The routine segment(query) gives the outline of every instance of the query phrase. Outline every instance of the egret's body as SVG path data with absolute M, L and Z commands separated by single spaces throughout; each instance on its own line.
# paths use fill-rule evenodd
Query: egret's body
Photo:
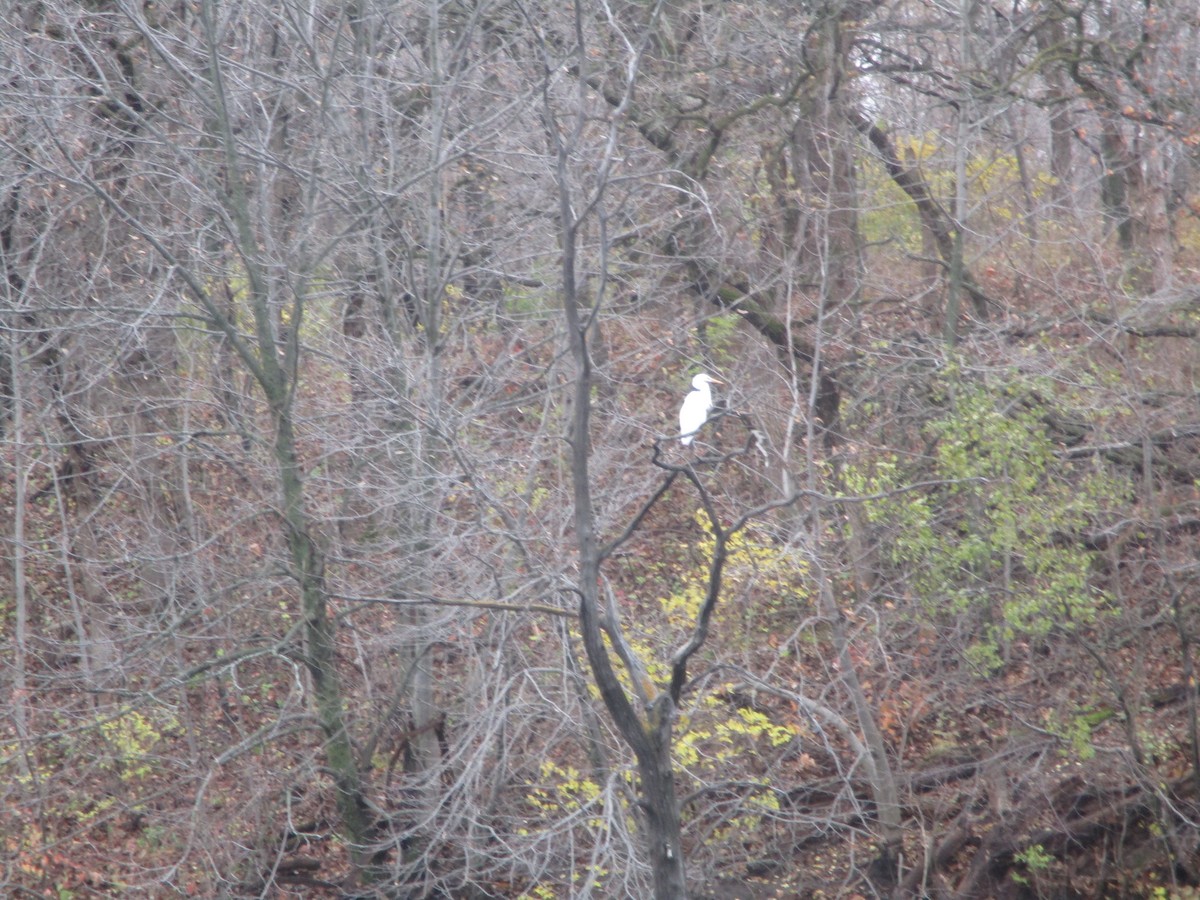
M 698 374 L 692 380 L 693 388 L 685 399 L 679 412 L 681 443 L 686 446 L 691 444 L 695 435 L 707 420 L 709 412 L 714 407 L 710 385 L 723 383 L 705 374 Z

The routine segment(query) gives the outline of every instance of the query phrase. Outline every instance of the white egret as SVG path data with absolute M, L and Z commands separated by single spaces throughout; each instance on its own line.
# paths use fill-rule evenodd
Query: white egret
M 681 443 L 686 446 L 691 444 L 695 435 L 707 420 L 709 413 L 714 406 L 710 384 L 724 384 L 706 374 L 697 374 L 692 381 L 692 389 L 685 399 L 679 412 Z

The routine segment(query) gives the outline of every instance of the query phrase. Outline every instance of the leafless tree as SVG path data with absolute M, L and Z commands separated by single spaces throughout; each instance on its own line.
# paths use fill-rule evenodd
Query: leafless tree
M 1089 879 L 1079 845 L 1155 876 L 1195 881 L 1195 617 L 1194 312 L 1195 21 L 1187 9 L 1123 3 L 1011 7 L 860 3 L 515 4 L 505 0 L 173 5 L 54 0 L 0 11 L 0 411 L 5 599 L 0 766 L 11 841 L 0 849 L 6 890 L 102 890 L 64 854 L 80 846 L 108 854 L 101 877 L 135 887 L 262 895 L 293 889 L 438 895 L 682 896 L 721 875 L 768 874 L 793 888 L 987 896 L 1034 878 Z M 729 382 L 693 456 L 673 442 L 674 413 L 690 375 L 702 368 Z M 1090 842 L 1117 822 L 1130 840 L 1114 850 Z

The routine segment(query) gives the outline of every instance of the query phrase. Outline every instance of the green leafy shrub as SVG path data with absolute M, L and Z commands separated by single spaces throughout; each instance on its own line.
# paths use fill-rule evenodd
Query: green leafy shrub
M 155 758 L 152 754 L 154 747 L 162 738 L 164 730 L 170 730 L 177 727 L 177 722 L 172 715 L 161 711 L 148 715 L 131 709 L 123 714 L 100 723 L 99 728 L 106 750 L 106 767 L 117 773 L 122 781 L 129 782 L 149 776 L 155 769 Z
M 1000 383 L 963 378 L 951 365 L 933 380 L 932 393 L 942 412 L 922 429 L 931 455 L 917 461 L 894 452 L 884 452 L 845 468 L 845 484 L 849 494 L 864 497 L 864 518 L 880 542 L 884 558 L 896 567 L 897 580 L 915 593 L 927 615 L 973 615 L 985 622 L 976 645 L 967 650 L 968 660 L 986 672 L 1000 664 L 1000 644 L 1018 637 L 1042 638 L 1054 628 L 1072 629 L 1093 621 L 1109 604 L 1106 595 L 1094 586 L 1091 574 L 1095 555 L 1082 538 L 1113 499 L 1125 490 L 1121 483 L 1095 466 L 1079 466 L 1060 459 L 1045 424 L 1047 410 L 1039 397 L 1049 389 L 1035 381 Z

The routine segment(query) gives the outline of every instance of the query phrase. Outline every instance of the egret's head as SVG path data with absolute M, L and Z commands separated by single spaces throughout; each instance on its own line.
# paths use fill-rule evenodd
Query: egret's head
M 702 373 L 695 376 L 692 380 L 692 385 L 695 390 L 702 390 L 708 384 L 723 384 L 723 382 L 713 378 L 706 374 Z

